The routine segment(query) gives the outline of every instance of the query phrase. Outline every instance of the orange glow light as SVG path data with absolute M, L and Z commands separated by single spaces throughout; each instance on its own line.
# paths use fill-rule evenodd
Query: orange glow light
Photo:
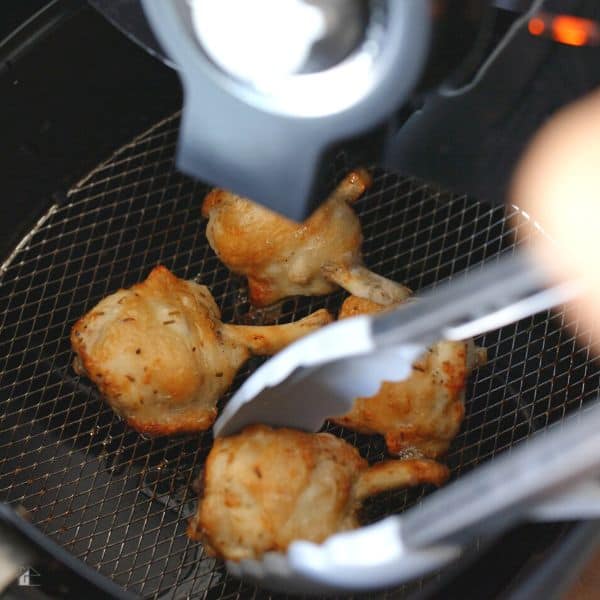
M 546 27 L 544 21 L 540 18 L 532 18 L 529 22 L 528 28 L 530 33 L 533 35 L 538 36 L 542 35 L 544 32 Z
M 557 42 L 572 46 L 600 46 L 600 22 L 569 15 L 558 15 L 549 13 L 541 12 L 531 19 L 528 24 L 528 30 L 531 35 L 541 37 L 550 38 Z
M 557 16 L 553 19 L 552 26 L 552 36 L 555 41 L 572 46 L 584 46 L 589 43 L 593 35 L 595 28 L 594 22 L 585 19 L 569 16 Z

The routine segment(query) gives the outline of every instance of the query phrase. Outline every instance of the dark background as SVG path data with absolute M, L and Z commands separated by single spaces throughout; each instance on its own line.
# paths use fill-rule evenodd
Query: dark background
M 61 201 L 65 190 L 118 147 L 166 115 L 171 114 L 181 106 L 181 92 L 177 75 L 128 39 L 81 0 L 44 1 L 40 0 L 1 0 L 0 5 L 0 22 L 5 33 L 20 21 L 25 23 L 0 43 L 0 130 L 2 134 L 0 153 L 2 200 L 0 204 L 0 257 L 5 257 L 51 202 Z M 41 8 L 45 14 L 43 28 L 23 22 Z
M 0 39 L 4 38 L 16 28 L 44 6 L 50 3 L 50 0 L 4 0 L 0 5 Z

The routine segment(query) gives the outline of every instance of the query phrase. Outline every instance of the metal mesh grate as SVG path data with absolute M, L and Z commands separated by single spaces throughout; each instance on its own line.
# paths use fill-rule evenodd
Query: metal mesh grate
M 68 336 L 72 323 L 108 293 L 142 280 L 153 266 L 160 262 L 183 278 L 195 278 L 210 287 L 227 321 L 266 321 L 270 315 L 250 312 L 243 283 L 219 263 L 206 242 L 199 206 L 206 188 L 176 173 L 172 165 L 179 117 L 172 116 L 124 147 L 72 189 L 62 204 L 52 206 L 33 231 L 22 241 L 0 273 L 0 402 L 0 499 L 27 507 L 39 527 L 80 558 L 131 591 L 147 596 L 222 598 L 269 596 L 228 576 L 222 565 L 204 555 L 201 546 L 186 539 L 184 527 L 196 501 L 191 486 L 212 443 L 211 434 L 190 438 L 148 440 L 127 429 L 103 402 L 91 384 L 73 374 Z M 466 421 L 447 458 L 455 477 L 575 409 L 599 390 L 598 370 L 589 360 L 588 349 L 577 345 L 573 333 L 563 330 L 565 315 L 539 315 L 477 340 L 489 350 L 490 362 L 475 373 L 469 389 Z M 365 261 L 374 270 L 419 290 L 513 246 L 512 233 L 526 223 L 516 208 L 507 216 L 504 211 L 410 178 L 403 178 L 375 169 L 375 185 L 357 207 L 363 224 Z M 327 297 L 284 301 L 276 320 L 284 323 L 322 307 L 337 310 L 344 295 L 339 293 Z M 424 490 L 383 494 L 365 507 L 369 520 L 400 510 L 419 500 Z M 377 460 L 385 454 L 382 441 L 335 428 L 335 432 L 357 445 L 364 456 Z M 238 375 L 237 384 L 259 363 L 255 359 Z M 341 158 L 332 168 L 336 175 L 345 167 Z

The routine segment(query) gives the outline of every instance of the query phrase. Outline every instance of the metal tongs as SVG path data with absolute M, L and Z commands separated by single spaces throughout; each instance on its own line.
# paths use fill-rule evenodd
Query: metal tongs
M 569 301 L 578 293 L 578 285 L 570 282 L 548 288 L 548 275 L 526 255 L 517 253 L 500 257 L 494 261 L 480 265 L 477 270 L 459 276 L 388 313 L 376 315 L 364 315 L 336 322 L 296 342 L 274 356 L 253 373 L 233 396 L 214 426 L 215 436 L 230 435 L 250 424 L 258 423 L 317 431 L 328 417 L 344 414 L 351 410 L 354 398 L 374 395 L 383 380 L 397 381 L 410 376 L 412 363 L 432 344 L 440 340 L 461 340 L 472 338 Z
M 236 575 L 251 578 L 270 588 L 299 592 L 323 592 L 337 589 L 356 590 L 395 585 L 439 568 L 462 554 L 481 536 L 493 537 L 521 520 L 564 520 L 600 517 L 600 485 L 589 479 L 600 472 L 600 402 L 555 427 L 533 437 L 506 454 L 464 476 L 428 497 L 417 507 L 358 530 L 334 535 L 320 545 L 304 541 L 293 542 L 286 554 L 268 553 L 259 561 L 228 562 L 228 569 Z M 350 411 L 354 397 L 373 395 L 383 379 L 398 380 L 409 375 L 412 363 L 430 344 L 442 339 L 459 340 L 477 336 L 569 301 L 580 291 L 574 282 L 547 288 L 548 276 L 524 254 L 506 255 L 474 272 L 456 278 L 395 311 L 380 316 L 363 316 L 337 322 L 299 341 L 265 363 L 238 390 L 215 425 L 215 435 L 229 435 L 254 422 L 318 431 L 326 418 Z

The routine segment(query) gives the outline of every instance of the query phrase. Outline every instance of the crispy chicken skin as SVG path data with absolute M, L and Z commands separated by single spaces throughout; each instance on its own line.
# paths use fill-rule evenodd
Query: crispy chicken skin
M 427 483 L 442 485 L 449 475 L 446 467 L 428 459 L 387 461 L 370 467 L 354 447 L 333 435 L 325 433 L 312 434 L 290 429 L 274 429 L 261 425 L 253 425 L 234 436 L 216 439 L 205 466 L 202 483 L 203 493 L 196 513 L 189 522 L 188 536 L 203 543 L 209 554 L 236 561 L 260 557 L 267 551 L 284 552 L 292 541 L 300 539 L 321 542 L 334 533 L 355 528 L 359 525 L 357 513 L 366 498 L 382 491 Z
M 90 378 L 98 387 L 112 408 L 137 431 L 151 435 L 164 435 L 207 430 L 215 420 L 217 399 L 230 387 L 237 370 L 252 355 L 270 355 L 302 336 L 331 321 L 328 311 L 321 310 L 295 323 L 262 327 L 228 325 L 221 323 L 219 310 L 207 287 L 180 279 L 163 266 L 152 269 L 146 280 L 128 289 L 122 289 L 104 299 L 74 325 L 71 332 L 71 343 L 76 356 L 73 366 L 77 372 Z
M 206 232 L 209 243 L 222 262 L 234 272 L 247 277 L 251 302 L 257 306 L 266 306 L 288 296 L 301 295 L 324 295 L 335 291 L 339 285 L 355 295 L 367 297 L 382 304 L 392 304 L 406 298 L 406 288 L 369 271 L 362 264 L 361 246 L 363 238 L 359 220 L 351 206 L 370 187 L 372 180 L 368 172 L 362 169 L 349 173 L 325 202 L 303 223 L 295 223 L 247 199 L 221 189 L 214 189 L 205 197 L 201 213 L 209 219 Z
M 384 435 L 389 453 L 396 454 L 406 450 L 415 450 L 427 457 L 436 458 L 444 454 L 459 430 L 464 417 L 464 399 L 466 382 L 473 369 L 485 362 L 486 354 L 484 349 L 476 347 L 472 341 L 460 342 L 441 341 L 434 345 L 413 366 L 413 371 L 409 379 L 397 382 L 383 382 L 377 394 L 371 397 L 356 399 L 352 410 L 344 416 L 333 418 L 336 423 L 362 433 Z M 350 296 L 342 306 L 339 318 L 381 312 L 387 308 L 367 300 Z

